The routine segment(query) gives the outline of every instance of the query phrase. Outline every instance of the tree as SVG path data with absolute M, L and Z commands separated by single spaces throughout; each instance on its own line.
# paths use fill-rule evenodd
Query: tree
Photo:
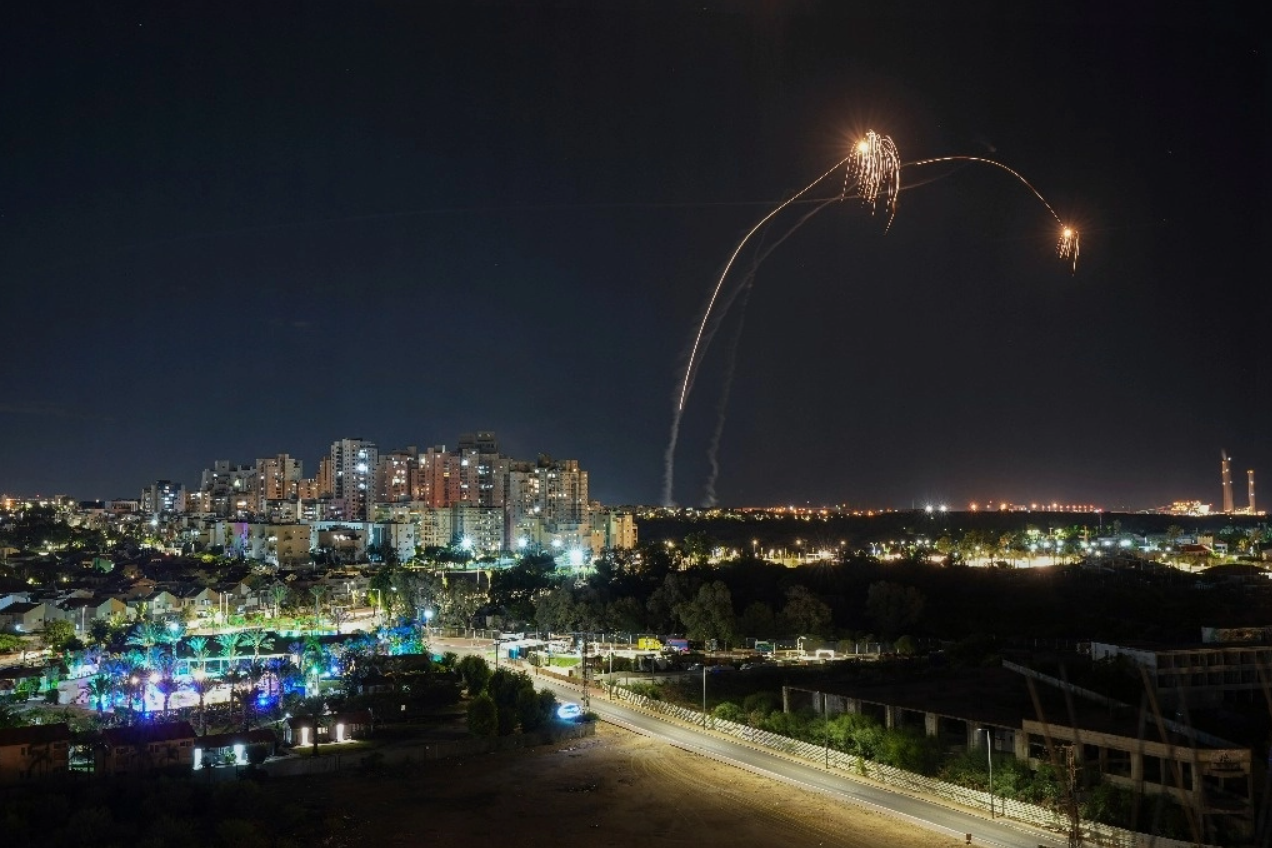
M 768 639 L 775 635 L 775 618 L 771 608 L 763 602 L 757 601 L 748 605 L 738 620 L 737 631 L 741 636 L 747 636 L 762 639 Z
M 735 620 L 730 591 L 722 581 L 716 581 L 701 587 L 693 600 L 684 602 L 676 606 L 675 613 L 686 629 L 686 634 L 690 639 L 715 640 L 727 644 L 733 640 L 735 631 Z
M 316 583 L 310 586 L 308 590 L 312 596 L 314 601 L 314 606 L 315 626 L 317 626 L 320 620 L 320 607 L 321 601 L 325 598 L 328 593 L 328 586 Z
M 74 625 L 71 621 L 63 619 L 46 621 L 40 639 L 43 646 L 55 652 L 63 652 L 72 641 L 76 638 Z
M 649 622 L 659 631 L 664 631 L 674 629 L 679 618 L 677 611 L 679 606 L 692 600 L 698 588 L 696 578 L 682 573 L 669 573 L 662 579 L 661 583 L 650 595 L 646 605 L 650 618 Z
M 789 588 L 786 592 L 787 603 L 782 610 L 781 617 L 789 632 L 793 633 L 826 637 L 831 634 L 831 608 L 806 588 L 798 585 Z
M 470 734 L 477 737 L 488 738 L 496 736 L 499 730 L 498 711 L 494 700 L 487 695 L 481 694 L 471 700 L 467 712 L 467 723 Z
M 209 641 L 206 636 L 195 636 L 187 639 L 186 644 L 191 653 L 193 658 L 197 664 L 198 670 L 205 670 L 207 660 L 210 654 Z
M 242 633 L 241 644 L 245 647 L 251 647 L 253 660 L 258 660 L 262 651 L 268 652 L 273 650 L 274 644 L 274 638 L 264 630 L 259 628 Z
M 88 626 L 88 635 L 91 643 L 97 645 L 105 645 L 109 642 L 111 634 L 111 625 L 108 619 L 98 617 L 90 620 Z
M 269 588 L 268 592 L 270 599 L 274 602 L 275 618 L 280 617 L 282 604 L 288 597 L 290 593 L 290 589 L 285 583 L 279 582 L 274 582 Z
M 570 632 L 578 629 L 579 610 L 574 598 L 574 589 L 568 585 L 561 585 L 539 595 L 534 601 L 535 616 L 534 621 L 543 630 L 550 632 Z
M 109 674 L 100 672 L 88 680 L 87 688 L 91 701 L 95 703 L 99 718 L 104 715 L 105 706 L 116 690 L 116 679 Z
M 925 603 L 925 596 L 915 588 L 885 581 L 878 581 L 868 586 L 866 606 L 867 614 L 887 639 L 895 638 L 903 629 L 916 623 L 921 616 Z
M 327 706 L 325 697 L 315 695 L 304 699 L 300 708 L 302 714 L 307 714 L 313 722 L 312 733 L 312 754 L 317 757 L 318 751 L 319 728 L 324 724 Z
M 225 661 L 224 667 L 232 667 L 236 662 L 238 658 L 238 650 L 241 644 L 241 640 L 242 634 L 237 632 L 224 632 L 216 636 L 215 640 L 220 649 L 222 657 Z
M 487 600 L 486 594 L 474 583 L 466 579 L 452 579 L 439 599 L 441 623 L 466 630 L 471 627 L 473 617 Z
M 140 647 L 144 653 L 146 665 L 153 664 L 155 647 L 160 641 L 161 632 L 163 628 L 153 622 L 147 621 L 142 621 L 134 625 L 126 640 L 126 644 Z
M 200 731 L 206 736 L 207 730 L 205 702 L 207 693 L 211 691 L 216 684 L 201 668 L 192 673 L 189 688 L 199 697 L 198 710 Z
M 460 659 L 456 665 L 456 669 L 464 683 L 466 689 L 471 697 L 481 693 L 486 687 L 491 675 L 491 671 L 488 665 L 482 657 L 470 654 Z
M 542 553 L 527 554 L 513 567 L 495 572 L 491 581 L 489 595 L 491 602 L 503 609 L 507 614 L 520 621 L 530 621 L 534 615 L 533 599 L 537 593 L 550 587 L 556 567 L 554 559 L 549 555 Z
M 176 658 L 172 653 L 165 651 L 157 656 L 155 671 L 151 677 L 151 683 L 163 698 L 163 714 L 166 720 L 169 710 L 171 695 L 185 687 L 184 683 L 176 680 Z

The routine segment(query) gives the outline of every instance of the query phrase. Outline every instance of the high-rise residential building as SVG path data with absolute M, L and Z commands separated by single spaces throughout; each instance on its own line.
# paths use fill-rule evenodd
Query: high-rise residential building
M 589 511 L 591 534 L 591 549 L 595 554 L 606 549 L 633 549 L 637 543 L 637 530 L 634 516 L 631 512 L 603 508 L 599 503 L 591 503 Z
M 255 496 L 257 480 L 257 470 L 255 465 L 236 465 L 227 460 L 216 460 L 211 469 L 205 469 L 201 474 L 200 495 L 197 500 L 198 508 L 204 512 L 224 517 L 234 516 L 241 517 L 257 508 Z
M 376 468 L 375 487 L 377 501 L 390 503 L 411 501 L 414 497 L 415 470 L 418 465 L 418 450 L 414 445 L 405 448 L 381 454 Z
M 333 497 L 335 490 L 335 467 L 332 459 L 329 455 L 320 458 L 316 475 L 314 479 L 317 490 L 317 497 Z
M 506 501 L 505 486 L 511 461 L 500 454 L 495 434 L 491 432 L 479 432 L 475 434 L 461 434 L 457 447 L 459 484 L 457 502 L 462 504 L 486 508 L 504 509 Z
M 148 515 L 157 520 L 163 517 L 185 513 L 185 491 L 183 485 L 167 480 L 159 480 L 142 490 L 141 499 L 141 510 L 143 514 Z
M 262 514 L 267 512 L 267 501 L 295 500 L 298 496 L 298 485 L 303 476 L 303 467 L 301 461 L 293 459 L 286 452 L 272 457 L 258 459 L 256 465 L 256 478 L 255 493 L 257 500 L 257 511 Z
M 556 460 L 541 455 L 536 463 L 512 462 L 507 475 L 506 519 L 507 545 L 512 549 L 520 536 L 527 535 L 533 540 L 550 537 L 578 539 L 591 538 L 591 528 L 585 525 L 588 519 L 588 473 L 579 468 L 578 460 Z
M 370 506 L 374 498 L 374 477 L 378 459 L 378 451 L 375 444 L 358 438 L 338 440 L 332 444 L 329 456 L 334 477 L 332 496 L 343 518 L 354 520 L 366 520 L 371 511 Z
M 430 447 L 418 455 L 415 470 L 415 481 L 412 486 L 415 499 L 420 501 L 433 508 L 448 507 L 459 501 L 460 484 L 459 457 L 449 452 L 444 445 Z

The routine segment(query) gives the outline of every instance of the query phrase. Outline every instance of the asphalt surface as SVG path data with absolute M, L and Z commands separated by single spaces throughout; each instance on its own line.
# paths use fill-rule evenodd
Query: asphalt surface
M 663 739 L 676 747 L 814 791 L 822 792 L 905 820 L 922 827 L 959 838 L 972 834 L 972 846 L 998 846 L 1002 848 L 1060 848 L 1067 845 L 1067 839 L 1003 821 L 993 820 L 951 807 L 855 780 L 733 740 L 647 714 L 618 702 L 592 696 L 589 709 L 603 720 L 650 737 Z M 535 685 L 551 687 L 562 698 L 576 702 L 582 694 L 578 687 L 538 676 Z
M 971 845 L 1008 848 L 1066 848 L 1067 838 L 1003 820 L 995 819 L 853 779 L 840 773 L 834 773 L 714 734 L 642 712 L 621 702 L 608 701 L 596 687 L 591 687 L 588 708 L 604 721 L 653 738 L 661 739 L 679 748 L 794 785 L 833 796 L 893 816 L 929 830 L 960 839 L 971 833 Z M 581 686 L 556 680 L 547 675 L 534 675 L 535 686 L 551 688 L 564 700 L 579 702 L 582 695 Z M 482 654 L 489 645 L 445 644 L 446 649 Z

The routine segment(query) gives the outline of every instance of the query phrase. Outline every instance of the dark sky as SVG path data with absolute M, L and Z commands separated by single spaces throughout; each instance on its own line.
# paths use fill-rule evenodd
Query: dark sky
M 845 503 L 870 506 L 1008 498 L 1145 506 L 1183 497 L 1219 502 L 1218 451 L 1234 454 L 1240 493 L 1248 466 L 1272 481 L 1272 376 L 1268 324 L 1268 42 L 1254 4 L 1191 4 L 1178 14 L 1159 4 L 741 2 L 8 4 L 0 25 L 0 289 L 4 350 L 0 363 L 0 491 L 130 497 L 155 477 L 193 482 L 214 458 L 245 462 L 286 450 L 313 467 L 333 439 L 358 435 L 389 447 L 453 443 L 461 431 L 496 430 L 507 454 L 579 458 L 603 502 L 658 502 L 678 373 L 708 294 L 736 241 L 767 211 L 835 163 L 867 128 L 893 136 L 904 160 L 951 154 L 987 155 L 1022 172 L 1082 234 L 1077 275 L 1055 258 L 1056 222 L 1019 182 L 988 165 L 913 169 L 890 233 L 856 201 L 833 205 L 808 221 L 758 268 L 737 350 L 716 488 L 722 504 Z M 675 501 L 702 502 L 708 450 L 740 310 L 735 306 L 709 349 L 686 411 L 676 456 Z M 806 207 L 782 217 L 770 240 L 795 223 Z

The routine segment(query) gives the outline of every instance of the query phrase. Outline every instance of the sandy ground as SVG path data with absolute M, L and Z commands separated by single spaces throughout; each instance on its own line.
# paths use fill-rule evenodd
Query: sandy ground
M 714 762 L 601 722 L 594 737 L 525 751 L 502 752 L 359 777 L 305 778 L 307 793 L 327 795 L 348 813 L 325 841 L 327 845 L 364 846 L 469 845 L 559 848 L 582 845 L 645 848 L 660 845 L 802 848 L 809 846 L 847 846 L 851 848 L 952 848 L 965 843 L 863 808 Z M 291 781 L 280 781 L 273 788 L 296 785 Z

